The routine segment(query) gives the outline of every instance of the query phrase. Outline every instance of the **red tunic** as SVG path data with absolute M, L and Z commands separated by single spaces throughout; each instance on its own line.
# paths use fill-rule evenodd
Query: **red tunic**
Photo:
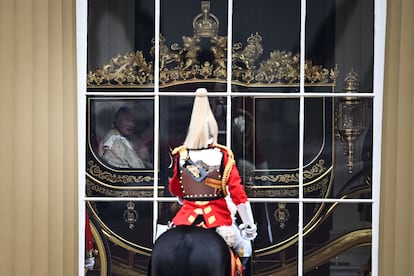
M 173 223 L 176 225 L 191 225 L 198 215 L 202 215 L 204 219 L 207 228 L 212 228 L 224 225 L 232 225 L 232 218 L 225 199 L 224 197 L 218 199 L 202 201 L 197 201 L 183 200 L 183 205 L 176 215 L 173 219 Z M 223 167 L 225 167 L 228 162 L 233 162 L 228 176 L 227 183 L 229 194 L 236 206 L 241 203 L 245 203 L 248 199 L 243 186 L 241 180 L 238 170 L 233 161 L 231 152 L 222 146 L 215 146 L 223 152 Z M 180 174 L 177 163 L 175 163 L 173 175 L 169 182 L 169 188 L 172 194 L 181 198 L 184 195 L 180 183 Z M 174 157 L 175 162 L 180 162 L 178 152 Z
M 86 210 L 85 216 L 86 220 L 85 225 L 85 247 L 87 254 L 89 254 L 88 258 L 89 256 L 90 258 L 93 250 L 93 238 L 92 233 L 90 227 L 90 223 L 88 213 Z

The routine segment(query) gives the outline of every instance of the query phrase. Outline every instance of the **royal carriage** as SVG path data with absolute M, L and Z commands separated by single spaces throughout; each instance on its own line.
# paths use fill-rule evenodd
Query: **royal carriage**
M 357 269 L 363 273 L 370 270 L 363 265 L 369 262 L 371 237 L 370 204 L 346 204 L 345 199 L 371 198 L 371 160 L 372 146 L 371 105 L 369 100 L 346 96 L 346 93 L 358 93 L 361 87 L 358 73 L 352 69 L 343 73 L 341 66 L 336 64 L 332 47 L 333 35 L 314 32 L 320 42 L 319 46 L 308 45 L 310 50 L 302 69 L 297 38 L 270 35 L 275 26 L 263 26 L 266 36 L 257 30 L 246 32 L 256 26 L 251 18 L 242 17 L 246 10 L 235 10 L 235 19 L 241 27 L 234 30 L 230 44 L 221 24 L 227 19 L 225 4 L 206 1 L 187 6 L 183 14 L 188 20 L 181 19 L 173 32 L 172 19 L 165 11 L 165 26 L 157 40 L 152 38 L 134 45 L 143 45 L 138 49 L 113 55 L 100 64 L 94 52 L 103 39 L 97 37 L 95 24 L 108 12 L 96 1 L 90 1 L 88 52 L 87 86 L 90 93 L 87 98 L 86 161 L 85 169 L 87 205 L 93 248 L 88 254 L 95 257 L 94 269 L 85 273 L 104 275 L 145 275 L 154 240 L 159 225 L 168 223 L 179 206 L 168 190 L 170 150 L 182 142 L 191 111 L 192 98 L 187 96 L 198 87 L 206 87 L 213 95 L 211 101 L 220 129 L 219 139 L 222 144 L 230 143 L 247 192 L 251 199 L 258 227 L 258 236 L 253 243 L 252 270 L 255 275 L 295 275 L 297 268 L 299 239 L 303 245 L 303 270 L 309 275 L 322 275 L 332 267 L 333 259 L 355 252 L 363 262 Z M 117 166 L 102 157 L 102 149 L 106 134 L 112 129 L 116 110 L 127 105 L 136 117 L 131 147 L 139 148 L 143 166 Z M 352 218 L 349 227 L 338 229 L 334 227 L 343 215 L 346 219 L 350 214 L 359 218 Z M 312 96 L 301 98 L 301 72 L 304 90 Z M 158 93 L 154 94 L 155 69 L 158 73 Z M 190 22 L 191 31 L 187 33 L 176 31 L 186 29 L 183 22 Z M 275 49 L 272 45 L 288 45 L 289 49 Z M 331 20 L 329 9 L 320 13 Z M 278 42 L 284 39 L 295 41 L 291 44 Z M 344 93 L 343 97 L 333 97 L 334 93 Z M 231 44 L 230 61 L 227 54 Z M 230 86 L 231 96 L 225 93 Z

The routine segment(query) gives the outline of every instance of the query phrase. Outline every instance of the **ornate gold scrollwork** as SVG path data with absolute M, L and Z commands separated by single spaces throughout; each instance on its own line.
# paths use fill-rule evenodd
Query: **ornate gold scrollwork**
M 104 180 L 107 183 L 118 183 L 129 184 L 152 183 L 153 181 L 153 177 L 149 176 L 135 175 L 125 175 L 117 174 L 102 170 L 99 165 L 95 164 L 93 160 L 88 162 L 87 173 L 90 175 L 100 180 Z
M 257 185 L 245 184 L 246 191 L 250 197 L 296 197 L 299 195 L 298 186 L 299 178 L 298 173 L 291 173 L 293 174 L 269 175 L 264 175 L 255 177 L 256 182 L 260 181 L 272 183 L 272 185 Z M 329 176 L 330 168 L 325 167 L 325 161 L 321 159 L 313 165 L 310 169 L 303 172 L 304 180 L 307 181 L 304 185 L 304 194 L 309 194 L 314 193 L 319 191 L 321 196 L 323 196 L 328 188 L 329 184 Z
M 86 186 L 87 194 L 99 194 L 104 196 L 117 197 L 152 197 L 154 193 L 153 192 L 153 186 L 140 187 L 135 189 L 123 189 L 122 187 L 118 188 L 114 188 L 113 186 L 109 186 L 95 183 L 87 179 L 86 182 Z M 162 197 L 163 191 L 163 187 L 158 187 L 158 195 Z
M 227 77 L 227 37 L 219 36 L 218 31 L 219 21 L 215 15 L 210 12 L 210 1 L 201 1 L 201 8 L 202 12 L 193 19 L 193 36 L 183 36 L 182 47 L 177 42 L 168 47 L 165 37 L 161 35 L 159 40 L 160 76 L 160 87 L 164 87 L 181 84 L 204 81 L 213 82 L 225 82 Z M 235 43 L 232 47 L 232 83 L 241 86 L 273 87 L 299 85 L 300 77 L 300 56 L 289 51 L 273 50 L 267 59 L 259 60 L 263 53 L 262 38 L 259 33 L 254 33 L 247 38 L 245 47 L 242 43 Z M 87 84 L 89 88 L 106 87 L 133 87 L 140 88 L 153 87 L 154 71 L 153 61 L 147 61 L 144 56 L 143 51 L 138 51 L 116 56 L 100 67 L 87 73 Z M 321 65 L 314 65 L 311 60 L 305 60 L 305 81 L 306 85 L 334 86 L 339 72 L 337 65 L 332 69 L 325 68 Z M 210 42 L 209 50 L 214 58 L 210 60 L 200 60 L 198 53 L 202 50 L 200 44 L 201 38 L 208 38 Z M 155 40 L 152 39 L 153 46 L 150 53 L 153 59 L 155 55 Z

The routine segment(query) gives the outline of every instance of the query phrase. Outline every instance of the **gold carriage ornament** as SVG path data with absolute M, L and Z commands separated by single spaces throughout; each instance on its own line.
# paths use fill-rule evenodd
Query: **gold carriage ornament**
M 201 13 L 196 16 L 193 21 L 193 36 L 183 36 L 182 46 L 177 43 L 167 46 L 165 37 L 160 34 L 159 45 L 160 72 L 159 79 L 161 88 L 181 84 L 196 82 L 227 82 L 227 37 L 218 35 L 219 21 L 217 17 L 210 12 L 210 1 L 201 1 Z M 254 87 L 265 87 L 298 86 L 300 79 L 300 55 L 287 51 L 275 50 L 271 52 L 268 58 L 258 61 L 263 53 L 262 38 L 259 33 L 251 34 L 246 40 L 247 44 L 235 43 L 232 47 L 232 84 L 236 85 Z M 147 62 L 142 51 L 139 50 L 114 57 L 102 66 L 88 72 L 87 77 L 87 88 L 114 88 L 118 87 L 127 88 L 144 88 L 153 87 L 154 77 L 154 71 L 153 60 Z M 314 65 L 311 60 L 305 60 L 305 85 L 334 86 L 339 72 L 337 65 L 332 69 L 325 68 L 321 65 Z M 210 51 L 213 58 L 201 60 L 199 54 L 202 49 L 200 43 L 202 38 L 208 38 L 210 42 Z M 152 60 L 155 56 L 155 39 L 152 39 L 153 46 L 150 53 Z
M 139 216 L 139 215 L 136 209 L 135 208 L 135 204 L 131 201 L 130 201 L 126 204 L 127 208 L 124 212 L 124 221 L 129 224 L 129 228 L 132 230 L 135 226 L 134 223 L 138 220 Z
M 348 172 L 352 174 L 355 158 L 355 144 L 360 135 L 366 128 L 366 103 L 364 98 L 349 96 L 347 97 L 339 98 L 336 107 L 336 137 L 341 141 L 343 148 L 345 157 L 347 158 L 347 164 Z M 344 92 L 349 93 L 357 93 L 359 89 L 358 74 L 352 69 L 346 76 L 344 82 Z

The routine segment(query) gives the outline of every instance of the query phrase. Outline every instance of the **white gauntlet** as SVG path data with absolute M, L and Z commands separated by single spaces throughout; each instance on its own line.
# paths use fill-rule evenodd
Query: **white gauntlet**
M 242 224 L 239 227 L 241 232 L 241 236 L 245 239 L 250 240 L 256 239 L 255 238 L 257 235 L 257 228 L 255 224 L 252 225 L 248 225 Z
M 257 228 L 254 222 L 254 220 L 251 207 L 249 202 L 247 200 L 247 202 L 237 205 L 237 210 L 243 222 L 239 227 L 240 228 L 242 237 L 249 240 L 253 240 L 257 235 Z
M 86 258 L 85 261 L 85 266 L 88 270 L 92 270 L 94 269 L 95 261 L 95 257 L 88 257 L 90 258 Z

